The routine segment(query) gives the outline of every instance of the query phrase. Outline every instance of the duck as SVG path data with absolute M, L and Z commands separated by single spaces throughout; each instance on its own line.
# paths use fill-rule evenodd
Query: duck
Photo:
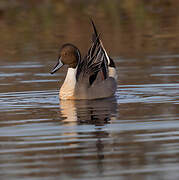
M 63 100 L 67 100 L 69 99 L 74 100 L 87 99 L 85 100 L 108 98 L 114 96 L 117 88 L 117 76 L 116 67 L 113 59 L 109 56 L 108 56 L 107 52 L 104 47 L 101 39 L 93 20 L 90 19 L 93 29 L 91 46 L 89 48 L 86 54 L 82 59 L 81 55 L 80 50 L 74 45 L 70 43 L 63 44 L 60 49 L 57 63 L 53 69 L 52 68 L 51 74 L 53 74 L 59 70 L 63 65 L 67 65 L 68 67 L 67 73 L 64 81 L 60 89 L 59 94 L 59 98 Z

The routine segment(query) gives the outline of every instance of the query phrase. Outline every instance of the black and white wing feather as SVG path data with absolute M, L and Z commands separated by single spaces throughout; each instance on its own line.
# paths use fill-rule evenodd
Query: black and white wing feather
M 87 55 L 84 58 L 84 59 L 79 62 L 77 70 L 77 76 L 76 74 L 77 81 L 89 80 L 89 84 L 92 85 L 96 78 L 99 73 L 101 73 L 101 78 L 105 79 L 108 78 L 108 58 L 104 48 L 102 44 L 93 21 L 91 20 L 94 32 L 92 36 L 92 44 L 88 51 Z

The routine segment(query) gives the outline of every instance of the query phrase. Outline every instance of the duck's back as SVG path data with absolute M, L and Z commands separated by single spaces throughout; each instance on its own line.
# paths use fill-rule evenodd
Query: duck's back
M 106 51 L 103 46 L 95 27 L 94 23 L 92 22 L 93 27 L 94 29 L 94 33 L 92 39 L 92 44 L 88 51 L 87 55 L 80 61 L 77 68 L 76 80 L 75 96 L 79 99 L 92 99 L 103 98 L 113 96 L 116 90 L 116 81 L 114 77 L 110 77 L 109 69 L 110 61 L 114 63 L 112 59 L 108 57 Z

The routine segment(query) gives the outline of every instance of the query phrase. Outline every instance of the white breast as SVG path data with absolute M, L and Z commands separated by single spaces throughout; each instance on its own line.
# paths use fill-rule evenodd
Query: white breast
M 60 91 L 59 95 L 60 99 L 74 99 L 74 94 L 76 82 L 76 67 L 75 69 L 73 68 L 68 68 L 67 74 L 64 82 L 60 90 Z

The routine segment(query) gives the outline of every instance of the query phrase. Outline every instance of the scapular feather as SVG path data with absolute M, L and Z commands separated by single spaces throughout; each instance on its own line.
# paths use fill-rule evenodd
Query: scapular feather
M 76 77 L 76 78 L 78 82 L 78 79 L 82 80 L 88 78 L 89 80 L 89 85 L 92 85 L 96 78 L 99 72 L 102 72 L 102 75 L 104 79 L 108 78 L 108 71 L 107 60 L 106 55 L 100 40 L 99 37 L 97 30 L 94 23 L 92 19 L 91 20 L 92 26 L 94 31 L 92 35 L 92 44 L 88 51 L 87 55 L 80 61 L 78 65 Z

